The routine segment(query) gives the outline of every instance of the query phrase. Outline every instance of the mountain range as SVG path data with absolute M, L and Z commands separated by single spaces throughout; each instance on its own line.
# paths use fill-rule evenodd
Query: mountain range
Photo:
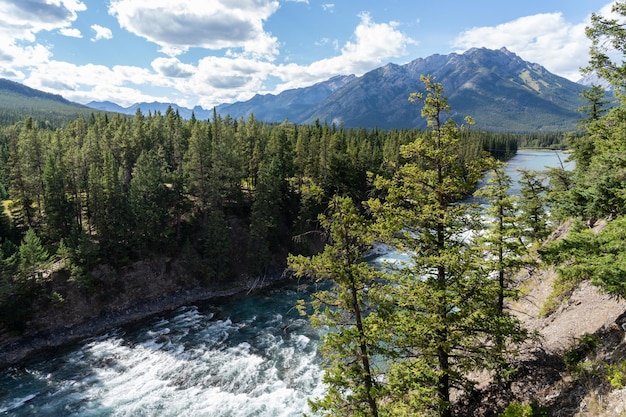
M 404 65 L 388 64 L 359 76 L 351 75 L 336 76 L 311 86 L 283 91 L 279 94 L 256 95 L 247 101 L 218 105 L 215 110 L 222 116 L 229 115 L 234 119 L 247 118 L 252 113 L 257 120 L 267 122 L 313 123 L 317 120 L 347 127 L 380 128 L 387 129 L 425 127 L 425 121 L 421 116 L 420 106 L 407 101 L 410 93 L 424 90 L 419 76 L 429 74 L 444 87 L 444 93 L 452 109 L 451 116 L 460 122 L 468 115 L 475 120 L 477 128 L 490 131 L 527 132 L 574 131 L 580 115 L 576 110 L 583 105 L 580 94 L 586 87 L 551 73 L 540 65 L 525 61 L 505 48 L 494 50 L 483 48 L 473 48 L 461 54 L 436 55 L 416 59 Z M 138 103 L 128 107 L 122 107 L 114 103 L 92 101 L 86 105 L 92 109 L 133 115 L 139 108 L 145 115 L 149 112 L 165 112 L 170 106 L 184 118 L 190 118 L 193 113 L 197 119 L 210 119 L 213 115 L 213 109 L 207 110 L 199 106 L 190 109 L 171 103 Z M 84 106 L 69 102 L 61 97 L 41 92 L 7 80 L 0 80 L 0 108 L 15 101 L 15 94 L 21 93 L 25 100 L 50 100 L 66 109 L 81 112 L 85 110 Z M 2 100 L 5 95 L 11 95 L 11 100 Z
M 206 120 L 213 115 L 213 111 L 204 109 L 200 106 L 196 106 L 192 109 L 187 108 L 173 103 L 151 102 L 136 103 L 128 107 L 123 107 L 115 103 L 108 101 L 91 101 L 85 105 L 94 109 L 103 111 L 133 115 L 139 110 L 146 115 L 149 112 L 154 113 L 159 112 L 164 115 L 169 106 L 174 110 L 178 111 L 180 116 L 185 119 L 190 119 L 193 114 L 198 119 Z
M 429 74 L 442 84 L 452 110 L 451 115 L 460 122 L 467 115 L 472 116 L 478 128 L 491 131 L 527 132 L 532 131 L 574 131 L 580 116 L 577 110 L 582 104 L 580 94 L 585 86 L 551 73 L 540 65 L 525 61 L 505 48 L 494 50 L 483 48 L 473 48 L 461 54 L 435 55 L 414 60 L 404 65 L 388 64 L 358 77 L 354 75 L 337 76 L 308 87 L 287 90 L 279 94 L 256 95 L 247 101 L 217 106 L 216 111 L 221 115 L 229 114 L 233 118 L 247 117 L 252 113 L 258 121 L 281 122 L 286 119 L 295 123 L 313 123 L 318 120 L 348 127 L 381 128 L 404 128 L 425 127 L 425 122 L 420 114 L 420 108 L 408 101 L 409 94 L 424 89 L 419 75 Z M 164 111 L 168 104 L 152 103 L 137 104 L 125 109 L 112 104 L 91 102 L 87 105 L 98 109 L 133 114 L 138 107 L 145 111 Z M 196 106 L 193 110 L 196 117 L 204 119 L 211 116 L 210 112 Z M 172 105 L 185 118 L 192 110 Z

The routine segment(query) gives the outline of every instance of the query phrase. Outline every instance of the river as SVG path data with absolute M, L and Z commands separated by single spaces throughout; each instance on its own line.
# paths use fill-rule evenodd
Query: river
M 248 297 L 237 297 L 222 303 L 201 303 L 181 308 L 70 346 L 52 356 L 35 360 L 23 366 L 10 368 L 0 375 L 0 416 L 203 416 L 220 417 L 269 416 L 294 417 L 308 411 L 307 399 L 321 395 L 324 391 L 318 352 L 319 336 L 294 308 L 297 300 L 309 296 L 312 286 L 294 284 L 287 287 Z M 565 162 L 566 155 L 556 152 L 521 150 L 509 162 L 507 170 L 515 181 L 518 169 L 539 170 Z M 520 191 L 515 183 L 511 192 Z

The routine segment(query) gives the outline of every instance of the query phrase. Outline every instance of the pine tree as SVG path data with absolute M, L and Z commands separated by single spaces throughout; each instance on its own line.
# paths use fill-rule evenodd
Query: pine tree
M 171 201 L 171 193 L 164 180 L 165 159 L 154 150 L 146 151 L 142 152 L 133 171 L 133 177 L 130 183 L 129 202 L 133 216 L 136 244 L 145 248 L 158 249 L 167 241 L 171 231 L 169 227 L 169 209 Z
M 72 227 L 72 208 L 67 196 L 64 177 L 65 171 L 60 164 L 60 158 L 50 152 L 46 159 L 43 175 L 44 183 L 44 206 L 47 229 L 49 237 L 52 241 L 58 241 L 63 238 L 68 236 Z
M 206 124 L 196 123 L 191 126 L 191 136 L 189 140 L 189 146 L 186 153 L 185 158 L 186 190 L 199 199 L 199 205 L 203 211 L 211 204 L 211 193 L 210 180 L 209 176 L 211 167 L 211 144 L 209 134 L 206 129 Z
M 379 275 L 366 261 L 365 257 L 372 246 L 373 239 L 368 221 L 357 211 L 351 199 L 344 197 L 335 197 L 329 205 L 330 216 L 320 216 L 320 223 L 327 235 L 328 242 L 322 253 L 309 258 L 301 256 L 290 256 L 288 262 L 297 277 L 310 276 L 319 281 L 326 281 L 328 289 L 319 291 L 314 294 L 312 321 L 316 326 L 328 326 L 331 330 L 324 336 L 321 350 L 324 357 L 324 382 L 329 386 L 324 398 L 311 401 L 313 411 L 329 416 L 379 416 L 379 409 L 384 405 L 381 378 L 382 370 L 375 365 L 375 358 L 380 352 L 380 341 L 374 319 L 378 303 L 375 298 Z
M 27 231 L 19 248 L 19 273 L 21 277 L 28 279 L 34 277 L 35 272 L 42 268 L 49 259 L 49 254 L 43 246 L 40 239 L 32 228 Z
M 512 275 L 529 262 L 524 256 L 527 252 L 526 247 L 522 239 L 522 233 L 516 205 L 516 196 L 508 194 L 512 180 L 504 170 L 505 163 L 495 161 L 487 184 L 480 188 L 474 195 L 485 199 L 488 204 L 485 214 L 487 218 L 487 227 L 479 240 L 487 255 L 487 269 L 496 274 L 499 288 L 497 306 L 500 313 L 504 312 L 504 303 L 506 298 L 517 298 L 517 291 L 511 281 Z
M 520 197 L 517 208 L 521 211 L 520 218 L 520 224 L 523 229 L 524 236 L 531 241 L 528 242 L 542 241 L 549 235 L 550 231 L 548 225 L 548 215 L 546 209 L 546 202 L 545 195 L 547 188 L 543 181 L 542 176 L 537 172 L 529 170 L 520 170 Z
M 616 56 L 622 56 L 626 55 L 626 29 L 622 22 L 623 17 L 626 16 L 626 2 L 622 0 L 614 3 L 611 8 L 612 16 L 606 17 L 593 13 L 591 17 L 591 23 L 586 29 L 586 35 L 592 42 L 590 50 L 590 61 L 588 66 L 584 69 L 586 73 L 596 72 L 598 76 L 610 83 L 616 93 L 624 100 L 626 89 L 626 64 L 623 60 L 615 59 Z

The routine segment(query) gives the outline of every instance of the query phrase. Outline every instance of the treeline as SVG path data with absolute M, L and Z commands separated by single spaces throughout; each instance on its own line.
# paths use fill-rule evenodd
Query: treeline
M 575 133 L 569 132 L 547 132 L 543 133 L 539 132 L 534 132 L 532 133 L 524 133 L 515 135 L 518 139 L 518 146 L 522 148 L 535 148 L 558 149 L 564 149 L 568 148 L 570 142 L 575 135 Z
M 4 92 L 0 87 L 0 126 L 6 126 L 24 122 L 25 117 L 30 116 L 37 125 L 43 128 L 52 129 L 61 128 L 74 120 L 78 117 L 88 118 L 91 113 L 99 113 L 99 111 L 87 107 L 83 107 L 73 104 L 67 104 L 55 101 L 32 97 L 25 97 Z

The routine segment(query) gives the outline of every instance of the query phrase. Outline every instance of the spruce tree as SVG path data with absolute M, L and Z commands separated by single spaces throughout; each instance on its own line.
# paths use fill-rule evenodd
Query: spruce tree
M 376 310 L 380 304 L 376 299 L 379 275 L 372 266 L 367 263 L 365 258 L 373 243 L 369 222 L 358 211 L 349 197 L 334 197 L 329 206 L 330 215 L 320 217 L 320 223 L 327 236 L 327 243 L 322 253 L 309 258 L 301 256 L 290 256 L 288 262 L 297 277 L 309 276 L 326 283 L 325 289 L 314 293 L 312 322 L 316 327 L 327 326 L 330 330 L 323 338 L 322 352 L 324 359 L 324 382 L 329 385 L 325 397 L 311 401 L 313 411 L 328 416 L 369 416 L 376 417 L 384 414 L 380 409 L 384 404 L 384 391 L 381 385 L 382 370 L 376 364 L 380 365 L 380 338 L 377 334 Z
M 522 239 L 522 234 L 520 222 L 516 205 L 517 196 L 508 194 L 512 181 L 505 171 L 503 162 L 494 161 L 494 166 L 490 174 L 487 184 L 481 187 L 474 195 L 483 198 L 487 204 L 485 213 L 487 226 L 479 240 L 487 257 L 486 262 L 488 271 L 496 275 L 499 287 L 497 307 L 500 312 L 504 312 L 504 304 L 506 298 L 518 296 L 514 283 L 510 281 L 515 273 L 530 261 L 524 256 L 527 252 L 526 247 Z
M 19 276 L 28 279 L 34 278 L 35 272 L 41 269 L 49 259 L 49 255 L 47 251 L 43 246 L 40 239 L 31 227 L 26 233 L 22 242 L 19 248 Z
M 546 196 L 547 188 L 541 174 L 535 171 L 529 170 L 520 170 L 520 177 L 519 181 L 520 187 L 520 196 L 517 207 L 520 211 L 520 222 L 524 235 L 528 240 L 527 244 L 537 241 L 542 241 L 549 235 L 550 231 L 548 223 L 548 214 L 546 210 L 547 203 Z

